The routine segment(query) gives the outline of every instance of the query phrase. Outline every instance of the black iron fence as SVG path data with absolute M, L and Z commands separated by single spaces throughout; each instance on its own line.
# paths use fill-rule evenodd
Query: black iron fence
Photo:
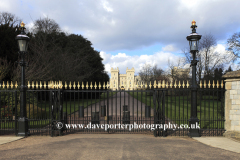
M 140 133 L 153 134 L 156 136 L 187 136 L 189 129 L 189 120 L 191 116 L 191 89 L 187 83 L 171 84 L 160 82 L 152 84 L 145 84 L 138 88 L 132 88 L 132 90 L 111 90 L 109 84 L 98 85 L 87 84 L 77 85 L 73 84 L 65 85 L 55 82 L 47 85 L 35 83 L 28 85 L 27 96 L 27 104 L 26 106 L 29 130 L 30 135 L 49 135 L 53 136 L 74 133 Z M 200 134 L 206 136 L 221 136 L 224 131 L 224 93 L 225 91 L 223 83 L 209 84 L 204 83 L 200 83 L 197 97 L 197 115 L 200 121 L 195 127 L 199 127 Z M 0 92 L 0 106 L 1 110 L 0 121 L 0 135 L 9 134 L 18 134 L 18 119 L 20 114 L 19 91 L 12 87 L 9 82 L 9 87 L 5 86 Z

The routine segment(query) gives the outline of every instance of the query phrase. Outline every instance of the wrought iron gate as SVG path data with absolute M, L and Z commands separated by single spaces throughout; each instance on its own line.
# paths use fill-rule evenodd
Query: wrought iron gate
M 155 128 L 154 124 L 165 124 L 165 107 L 164 96 L 165 98 L 164 90 L 150 90 L 120 91 L 102 90 L 97 91 L 83 90 L 79 91 L 71 90 L 58 90 L 56 91 L 51 91 L 52 108 L 51 109 L 51 135 L 62 135 L 72 133 L 147 133 L 154 134 L 156 136 L 166 136 L 165 131 L 159 128 Z M 150 99 L 150 103 L 146 101 Z M 152 125 L 152 129 L 148 127 Z
M 53 136 L 74 133 L 142 133 L 153 134 L 156 136 L 186 136 L 189 131 L 188 121 L 191 115 L 191 88 L 183 82 L 177 85 L 175 81 L 175 85 L 162 83 L 154 84 L 154 88 L 149 85 L 149 89 L 146 87 L 135 90 L 109 90 L 107 85 L 105 88 L 100 85 L 92 89 L 92 85 L 88 86 L 80 85 L 76 88 L 70 84 L 63 87 L 53 87 L 45 85 L 28 85 L 26 107 L 29 130 L 30 135 L 49 135 Z M 197 114 L 200 124 L 200 134 L 206 136 L 222 136 L 224 132 L 224 93 L 225 91 L 223 83 L 211 86 L 209 81 L 208 85 L 200 83 L 197 93 Z M 18 119 L 20 110 L 19 99 L 19 91 L 15 89 L 4 88 L 0 90 L 0 107 L 1 111 L 0 118 L 0 135 L 9 134 L 18 134 Z M 108 126 L 102 128 L 101 125 Z M 125 125 L 124 127 L 118 126 Z

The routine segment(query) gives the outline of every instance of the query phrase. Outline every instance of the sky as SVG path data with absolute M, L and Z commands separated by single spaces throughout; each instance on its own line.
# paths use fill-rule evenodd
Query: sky
M 156 65 L 164 70 L 168 69 L 168 62 L 177 65 L 178 59 L 184 57 L 182 50 L 189 47 L 186 37 L 192 32 L 190 28 L 192 20 L 196 21 L 198 35 L 206 35 L 210 33 L 216 38 L 217 42 L 216 51 L 226 54 L 226 43 L 228 38 L 235 33 L 240 31 L 240 12 L 239 8 L 240 4 L 240 0 L 67 0 L 0 0 L 0 11 L 14 14 L 21 19 L 26 24 L 26 28 L 31 28 L 37 19 L 47 17 L 56 21 L 62 30 L 69 33 L 80 34 L 92 42 L 92 46 L 95 50 L 99 51 L 105 66 L 105 70 L 110 74 L 110 69 L 118 67 L 121 74 L 126 74 L 126 68 L 135 68 L 136 76 L 145 64 Z M 231 66 L 235 70 L 239 69 L 239 65 L 235 63 Z M 184 69 L 190 65 L 183 65 Z

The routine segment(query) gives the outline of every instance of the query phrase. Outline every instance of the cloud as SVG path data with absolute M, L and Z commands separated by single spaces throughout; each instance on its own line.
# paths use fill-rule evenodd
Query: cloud
M 140 0 L 136 1 L 124 0 L 119 1 L 109 0 L 102 0 L 98 1 L 94 0 L 68 1 L 68 4 L 64 1 L 50 0 L 23 0 L 21 1 L 10 1 L 0 2 L 0 10 L 3 12 L 9 12 L 16 15 L 23 20 L 30 29 L 34 21 L 40 18 L 48 17 L 55 20 L 63 30 L 70 33 L 81 34 L 92 42 L 94 48 L 103 51 L 99 54 L 104 58 L 103 62 L 107 70 L 112 66 L 122 66 L 122 72 L 124 73 L 126 67 L 136 67 L 136 71 L 139 71 L 139 67 L 147 61 L 158 65 L 161 67 L 166 67 L 168 58 L 173 61 L 178 57 L 169 52 L 175 52 L 189 46 L 186 37 L 190 32 L 191 21 L 194 19 L 198 24 L 197 32 L 202 35 L 210 33 L 218 40 L 225 43 L 228 37 L 239 30 L 240 22 L 239 20 L 240 10 L 239 11 L 240 1 L 236 0 L 211 0 L 173 0 L 169 1 L 147 0 Z M 162 50 L 156 53 L 152 53 L 143 52 L 141 56 L 128 55 L 131 51 L 143 49 L 156 44 L 162 46 Z M 226 53 L 221 51 L 222 47 L 218 45 L 219 53 Z M 116 56 L 109 53 L 119 51 Z
M 157 67 L 162 69 L 165 71 L 169 71 L 168 62 L 169 60 L 172 65 L 177 66 L 178 64 L 177 65 L 179 58 L 182 62 L 185 57 L 174 55 L 174 54 L 170 52 L 160 51 L 152 54 L 144 55 L 139 55 L 141 56 L 135 55 L 131 56 L 125 53 L 119 53 L 115 55 L 101 51 L 100 54 L 103 59 L 103 63 L 105 64 L 105 69 L 109 74 L 110 76 L 110 71 L 112 67 L 115 68 L 119 68 L 121 74 L 125 74 L 126 72 L 126 67 L 130 68 L 134 67 L 135 71 L 135 75 L 136 75 L 140 72 L 141 68 L 145 63 L 153 65 L 157 65 Z M 231 61 L 231 58 L 232 54 L 226 50 L 226 46 L 222 44 L 218 44 L 214 49 L 213 54 L 217 54 L 218 56 L 226 61 Z M 229 64 L 224 66 L 224 70 L 228 69 L 228 66 L 231 65 L 234 70 L 239 69 L 238 65 L 237 65 L 230 63 Z M 185 68 L 189 68 L 191 64 L 185 64 L 181 63 L 179 67 Z M 214 59 L 211 61 L 214 62 Z
M 113 12 L 113 10 L 109 5 L 108 1 L 104 0 L 102 0 L 102 4 L 104 9 L 108 12 Z
M 162 51 L 172 52 L 177 51 L 177 47 L 176 49 L 173 45 L 168 45 L 164 47 L 163 46 Z
M 105 65 L 105 69 L 110 75 L 110 70 L 112 67 L 114 68 L 118 67 L 120 71 L 121 74 L 125 74 L 127 66 L 129 68 L 130 68 L 134 67 L 135 71 L 135 74 L 138 75 L 139 71 L 140 71 L 142 66 L 146 63 L 153 65 L 157 65 L 157 67 L 161 68 L 164 70 L 165 70 L 167 65 L 168 65 L 168 59 L 171 61 L 173 61 L 179 58 L 179 57 L 169 52 L 157 52 L 151 55 L 142 55 L 138 56 L 136 55 L 132 56 L 128 55 L 125 53 L 119 53 L 116 55 L 107 54 L 107 53 L 101 51 L 100 54 L 103 59 L 104 59 L 103 62 Z
M 71 1 L 67 2 L 54 0 L 38 0 L 34 1 L 28 0 L 20 1 L 7 1 L 3 3 L 0 2 L 0 10 L 12 13 L 23 19 L 26 24 L 32 22 L 30 15 L 34 20 L 47 16 L 55 20 L 64 30 L 68 29 L 69 32 L 80 33 L 93 43 L 94 47 L 102 50 L 108 52 L 119 50 L 132 50 L 150 46 L 157 43 L 163 46 L 174 44 L 174 49 L 168 46 L 163 49 L 167 52 L 176 49 L 181 49 L 189 45 L 185 37 L 192 31 L 189 28 L 193 19 L 197 22 L 198 27 L 197 32 L 203 35 L 210 32 L 220 41 L 226 41 L 227 36 L 234 33 L 239 29 L 240 23 L 239 19 L 240 11 L 238 8 L 240 1 L 236 0 L 215 0 L 211 1 L 203 0 L 173 0 L 169 1 L 145 0 L 132 1 L 126 0 L 117 1 L 103 0 L 97 1 L 93 0 Z

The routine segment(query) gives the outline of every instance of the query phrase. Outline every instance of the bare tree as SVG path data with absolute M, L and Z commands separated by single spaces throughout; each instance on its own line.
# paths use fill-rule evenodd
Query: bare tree
M 153 75 L 151 79 L 154 80 L 155 80 L 159 79 L 163 76 L 164 72 L 161 68 L 157 68 L 157 65 L 155 65 L 152 67 L 152 71 Z
M 229 63 L 232 59 L 232 57 L 225 53 L 221 53 L 216 51 L 216 40 L 213 35 L 209 34 L 201 37 L 203 38 L 200 40 L 199 47 L 199 52 L 196 53 L 196 57 L 199 62 L 198 61 L 197 68 L 197 80 L 201 80 L 203 77 L 204 76 L 209 76 L 213 74 L 215 69 L 221 67 L 225 64 Z M 192 56 L 189 49 L 188 50 L 184 49 L 183 52 L 185 54 L 186 60 L 185 64 L 186 63 L 190 64 L 192 59 Z
M 7 58 L 0 58 L 0 81 L 2 81 L 6 76 L 8 74 L 11 67 L 11 63 L 7 61 Z
M 36 21 L 34 26 L 36 33 L 32 34 L 32 38 L 29 43 L 29 51 L 26 55 L 26 59 L 29 67 L 26 68 L 26 79 L 30 81 L 43 80 L 41 81 L 55 80 L 70 81 L 74 80 L 77 81 L 81 81 L 87 78 L 91 75 L 98 71 L 94 69 L 88 65 L 90 64 L 86 61 L 93 57 L 94 55 L 86 54 L 86 50 L 82 49 L 78 49 L 76 53 L 73 54 L 71 50 L 64 49 L 62 45 L 59 41 L 69 38 L 62 32 L 57 32 L 60 30 L 58 24 L 53 20 L 47 18 L 41 19 Z M 14 71 L 13 80 L 20 81 L 20 65 L 16 65 Z
M 170 75 L 170 79 L 173 81 L 178 80 L 186 79 L 190 76 L 189 75 L 184 73 L 184 75 L 181 71 L 181 73 L 176 70 L 179 68 L 183 68 L 185 60 L 185 58 L 181 57 L 179 57 L 175 62 L 175 63 L 169 60 L 171 59 L 168 59 L 168 75 Z
M 200 50 L 201 50 L 204 62 L 204 75 L 210 75 L 213 70 L 210 69 L 210 59 L 212 55 L 213 49 L 215 49 L 216 43 L 217 45 L 215 37 L 212 36 L 214 35 L 209 34 L 204 36 L 203 36 L 200 42 L 199 49 Z M 217 64 L 219 62 L 215 63 L 213 67 L 214 67 L 214 69 Z
M 0 15 L 0 24 L 8 24 L 10 26 L 16 26 L 20 24 L 21 23 L 21 19 L 20 19 L 13 14 L 6 12 L 1 12 Z
M 27 55 L 26 59 L 28 62 L 28 66 L 30 66 L 26 68 L 26 72 L 25 76 L 28 81 L 34 81 L 43 80 L 41 81 L 56 80 L 69 81 L 76 80 L 80 81 L 94 73 L 92 69 L 90 68 L 86 62 L 86 59 L 91 57 L 87 56 L 75 59 L 74 57 L 60 50 L 60 48 L 55 48 L 50 50 L 42 51 L 44 49 L 41 47 L 34 49 L 34 54 L 32 55 Z M 15 80 L 19 81 L 21 73 L 20 66 L 18 65 L 14 71 L 14 75 L 13 79 L 15 82 Z M 57 56 L 55 52 L 56 50 L 59 52 Z M 82 67 L 82 71 L 78 69 Z M 87 71 L 86 74 L 82 72 Z M 78 73 L 82 73 L 83 74 L 78 74 Z
M 59 32 L 61 31 L 59 26 L 54 20 L 47 17 L 42 19 L 41 18 L 39 19 L 34 22 L 33 33 L 42 32 L 49 34 L 53 32 Z
M 152 66 L 152 65 L 145 63 L 141 70 L 140 69 L 139 75 L 141 79 L 141 81 L 149 83 L 150 81 L 153 84 L 156 79 L 156 81 L 163 80 L 167 80 L 167 78 L 164 74 L 164 71 L 160 68 L 157 67 L 157 65 Z
M 141 81 L 145 82 L 149 82 L 151 78 L 153 75 L 152 66 L 149 64 L 145 63 L 141 70 L 140 69 L 139 75 L 141 79 Z
M 234 33 L 227 41 L 228 49 L 233 55 L 233 61 L 236 61 L 239 57 L 240 59 L 239 51 L 240 53 L 240 32 L 236 33 Z M 240 62 L 239 63 L 240 65 Z

